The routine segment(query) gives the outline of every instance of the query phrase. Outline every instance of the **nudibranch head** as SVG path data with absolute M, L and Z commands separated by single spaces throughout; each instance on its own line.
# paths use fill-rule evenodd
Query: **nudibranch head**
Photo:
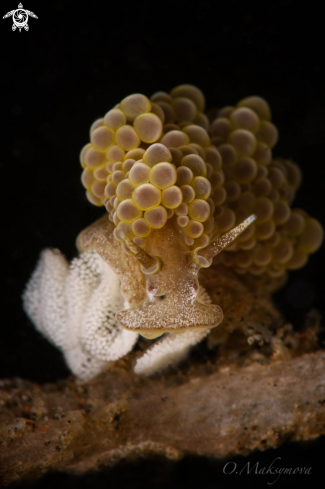
M 217 305 L 203 304 L 197 298 L 199 289 L 198 274 L 201 266 L 190 247 L 185 243 L 176 219 L 172 218 L 161 228 L 150 233 L 145 247 L 146 253 L 156 261 L 157 265 L 147 262 L 147 268 L 143 257 L 138 258 L 144 264 L 141 268 L 145 276 L 146 297 L 144 301 L 132 308 L 119 311 L 116 317 L 120 324 L 125 328 L 139 333 L 148 338 L 153 338 L 167 332 L 176 332 L 181 333 L 190 329 L 213 327 L 219 324 L 223 317 L 221 308 Z M 137 257 L 136 250 L 132 249 L 132 241 L 129 241 L 131 250 Z
M 185 243 L 176 220 L 172 217 L 162 229 L 152 232 L 146 244 L 146 252 L 139 248 L 121 232 L 120 237 L 126 246 L 139 260 L 142 264 L 141 270 L 146 275 L 146 297 L 144 301 L 132 308 L 117 312 L 117 319 L 124 328 L 137 332 L 148 338 L 153 338 L 167 332 L 180 333 L 193 329 L 211 328 L 217 326 L 223 319 L 222 309 L 217 305 L 206 304 L 200 301 L 198 276 L 199 269 L 210 266 L 213 256 L 219 253 L 233 241 L 257 218 L 252 214 L 248 219 L 204 248 L 202 252 L 205 256 L 200 255 L 195 251 L 190 251 L 190 246 Z
M 114 237 L 122 243 L 122 235 L 149 253 L 155 239 L 162 247 L 161 234 L 177 229 L 177 246 L 180 250 L 183 243 L 188 253 L 196 251 L 196 256 L 207 257 L 207 248 L 217 239 L 254 214 L 256 219 L 216 260 L 224 265 L 233 267 L 238 274 L 265 275 L 276 282 L 281 281 L 287 271 L 305 265 L 309 254 L 317 250 L 323 239 L 322 226 L 304 211 L 290 207 L 301 180 L 300 170 L 294 162 L 280 158 L 272 159 L 272 149 L 278 140 L 278 132 L 271 120 L 271 112 L 266 100 L 256 96 L 245 98 L 235 106 L 228 106 L 220 110 L 211 122 L 204 113 L 205 101 L 202 91 L 191 85 L 180 85 L 169 93 L 157 92 L 150 99 L 141 94 L 130 95 L 91 126 L 90 141 L 83 149 L 80 157 L 83 168 L 82 182 L 87 190 L 87 196 L 92 204 L 106 207 L 109 219 L 115 226 Z M 125 251 L 131 253 L 130 249 L 124 244 Z

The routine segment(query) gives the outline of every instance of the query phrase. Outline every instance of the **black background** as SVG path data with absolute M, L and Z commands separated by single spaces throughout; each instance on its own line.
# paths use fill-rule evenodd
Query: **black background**
M 325 103 L 324 23 L 320 3 L 279 0 L 258 2 L 220 1 L 196 1 L 192 3 L 152 1 L 90 2 L 86 5 L 66 1 L 42 2 L 27 0 L 22 4 L 37 15 L 38 19 L 29 18 L 29 32 L 11 32 L 11 18 L 1 20 L 1 72 L 0 76 L 1 122 L 0 176 L 1 188 L 1 294 L 0 377 L 18 376 L 40 382 L 54 381 L 69 375 L 60 353 L 37 333 L 22 311 L 21 294 L 42 249 L 49 246 L 58 247 L 70 259 L 76 254 L 75 239 L 79 232 L 101 215 L 102 211 L 87 202 L 80 180 L 79 150 L 88 142 L 90 124 L 127 95 L 138 92 L 149 95 L 159 90 L 169 90 L 180 83 L 193 83 L 205 92 L 208 108 L 234 104 L 243 97 L 256 94 L 265 97 L 270 103 L 274 121 L 280 132 L 279 142 L 274 151 L 275 156 L 290 157 L 300 165 L 303 173 L 303 183 L 294 203 L 324 223 Z M 249 475 L 243 480 L 222 473 L 223 463 L 194 457 L 174 466 L 162 461 L 145 461 L 139 464 L 118 467 L 112 472 L 76 479 L 69 476 L 49 476 L 36 486 L 89 487 L 110 487 L 116 483 L 125 487 L 229 487 L 244 481 L 255 487 L 267 486 L 266 477 Z M 307 312 L 314 308 L 324 312 L 324 245 L 303 269 L 292 273 L 286 286 L 275 295 L 275 301 L 291 323 L 302 328 Z M 313 466 L 313 476 L 281 478 L 273 485 L 291 487 L 295 484 L 322 486 L 325 479 L 321 464 L 321 456 L 325 443 L 323 439 L 305 447 L 285 444 L 280 450 L 254 454 L 248 459 L 267 465 L 277 456 L 282 456 L 282 466 Z M 1 1 L 2 15 L 16 7 L 18 0 Z

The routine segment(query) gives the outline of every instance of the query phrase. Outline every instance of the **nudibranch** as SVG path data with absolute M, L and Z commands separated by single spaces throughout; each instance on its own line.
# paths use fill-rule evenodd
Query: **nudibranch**
M 24 307 L 37 329 L 62 350 L 73 373 L 87 380 L 106 368 L 107 362 L 122 357 L 132 349 L 139 334 L 150 339 L 165 335 L 138 359 L 134 369 L 138 373 L 149 374 L 159 371 L 184 357 L 191 346 L 200 341 L 223 320 L 223 313 L 199 284 L 198 275 L 201 268 L 209 268 L 213 261 L 232 268 L 236 273 L 253 277 L 266 277 L 277 287 L 283 283 L 287 270 L 297 269 L 305 264 L 309 255 L 318 249 L 323 239 L 323 231 L 319 222 L 300 209 L 291 209 L 290 205 L 301 182 L 300 170 L 294 162 L 280 158 L 272 159 L 272 149 L 277 142 L 278 131 L 271 121 L 270 108 L 264 99 L 254 96 L 243 99 L 235 106 L 228 106 L 218 111 L 215 118 L 211 120 L 204 114 L 205 102 L 203 92 L 191 85 L 180 85 L 169 93 L 157 92 L 150 99 L 141 94 L 130 95 L 91 125 L 90 142 L 81 150 L 82 180 L 88 200 L 94 205 L 106 207 L 107 213 L 78 236 L 77 245 L 80 255 L 69 265 L 58 250 L 44 250 L 24 293 Z

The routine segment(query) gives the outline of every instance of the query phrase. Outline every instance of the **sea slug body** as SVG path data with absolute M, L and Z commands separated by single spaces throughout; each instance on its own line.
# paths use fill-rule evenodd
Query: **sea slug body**
M 150 339 L 165 335 L 137 360 L 135 373 L 150 375 L 178 362 L 224 318 L 221 308 L 212 302 L 199 284 L 198 275 L 200 268 L 208 268 L 214 262 L 233 269 L 237 274 L 259 278 L 265 276 L 274 289 L 283 284 L 288 270 L 297 269 L 305 264 L 309 255 L 318 249 L 323 239 L 323 231 L 319 222 L 304 211 L 290 207 L 301 181 L 300 170 L 294 162 L 280 158 L 272 159 L 272 149 L 277 142 L 278 131 L 271 121 L 270 108 L 265 100 L 256 96 L 243 99 L 235 106 L 228 106 L 218 111 L 216 119 L 210 121 L 204 112 L 205 102 L 203 92 L 191 85 L 180 85 L 169 93 L 157 92 L 150 99 L 141 94 L 130 95 L 91 125 L 89 143 L 81 150 L 80 159 L 83 170 L 81 179 L 88 199 L 94 205 L 106 208 L 107 214 L 79 234 L 77 245 L 81 255 L 69 265 L 59 251 L 45 249 L 23 295 L 25 310 L 39 331 L 62 350 L 68 364 L 74 374 L 83 379 L 90 379 L 106 368 L 108 362 L 122 357 L 132 349 L 139 334 Z

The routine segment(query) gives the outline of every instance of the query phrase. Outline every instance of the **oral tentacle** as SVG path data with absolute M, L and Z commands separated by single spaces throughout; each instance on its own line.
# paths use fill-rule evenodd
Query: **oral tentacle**
M 157 273 L 161 267 L 161 262 L 159 258 L 151 256 L 135 243 L 128 238 L 122 231 L 118 231 L 117 236 L 121 239 L 128 249 L 137 259 L 141 264 L 143 273 L 150 274 Z

